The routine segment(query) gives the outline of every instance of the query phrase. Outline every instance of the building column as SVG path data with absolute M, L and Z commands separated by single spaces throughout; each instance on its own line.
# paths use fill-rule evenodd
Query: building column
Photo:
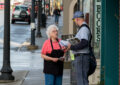
M 64 9 L 63 7 L 64 13 L 63 12 L 64 17 L 63 20 L 64 24 L 63 28 L 62 32 L 63 30 L 63 35 L 69 34 L 73 34 L 73 28 L 74 30 L 73 26 L 73 22 L 72 18 L 74 13 L 74 8 L 77 1 L 78 0 L 65 0 L 63 1 Z

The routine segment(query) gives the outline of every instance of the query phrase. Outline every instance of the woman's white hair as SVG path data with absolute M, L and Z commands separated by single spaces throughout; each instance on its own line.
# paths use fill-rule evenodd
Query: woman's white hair
M 54 29 L 58 30 L 58 27 L 55 25 L 52 25 L 48 26 L 48 27 L 46 31 L 46 35 L 47 33 L 48 38 L 50 38 L 50 34 Z

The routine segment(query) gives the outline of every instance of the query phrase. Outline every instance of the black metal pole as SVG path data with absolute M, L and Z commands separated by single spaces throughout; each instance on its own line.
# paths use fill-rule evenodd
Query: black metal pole
M 31 17 L 31 45 L 35 45 L 35 29 L 36 31 L 35 24 L 35 0 L 32 0 L 32 4 Z
M 49 1 L 49 16 L 50 14 L 50 6 L 51 8 L 50 4 L 50 0 Z
M 46 0 L 44 0 L 44 13 L 45 15 L 46 7 Z
M 5 13 L 4 18 L 4 46 L 3 61 L 3 66 L 1 70 L 0 81 L 6 82 L 9 81 L 13 81 L 14 80 L 14 76 L 12 74 L 13 71 L 10 64 L 10 0 L 5 0 L 5 8 L 4 15 Z
M 78 0 L 78 9 L 76 10 L 80 11 L 80 0 Z
M 39 1 L 38 4 L 38 17 L 37 21 L 38 19 L 37 28 L 37 37 L 42 37 L 40 29 L 41 29 L 41 24 L 42 26 L 41 22 L 42 18 L 41 20 L 42 12 L 42 0 L 37 0 Z

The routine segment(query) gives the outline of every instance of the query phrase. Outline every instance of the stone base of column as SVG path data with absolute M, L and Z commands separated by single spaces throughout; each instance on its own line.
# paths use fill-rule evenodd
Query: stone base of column
M 37 50 L 38 48 L 38 46 L 34 45 L 31 45 L 27 46 L 27 49 L 30 50 Z

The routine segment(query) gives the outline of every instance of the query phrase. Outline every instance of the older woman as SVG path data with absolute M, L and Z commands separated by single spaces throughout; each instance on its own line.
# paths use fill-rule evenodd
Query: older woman
M 63 59 L 64 53 L 64 47 L 63 47 L 59 44 L 60 40 L 59 38 L 58 40 L 58 30 L 57 26 L 53 25 L 50 25 L 47 29 L 46 33 L 48 37 L 48 40 L 45 41 L 42 48 L 41 55 L 44 60 L 44 68 L 43 72 L 45 73 L 45 85 L 62 85 L 62 79 L 63 71 L 63 67 L 64 57 Z

